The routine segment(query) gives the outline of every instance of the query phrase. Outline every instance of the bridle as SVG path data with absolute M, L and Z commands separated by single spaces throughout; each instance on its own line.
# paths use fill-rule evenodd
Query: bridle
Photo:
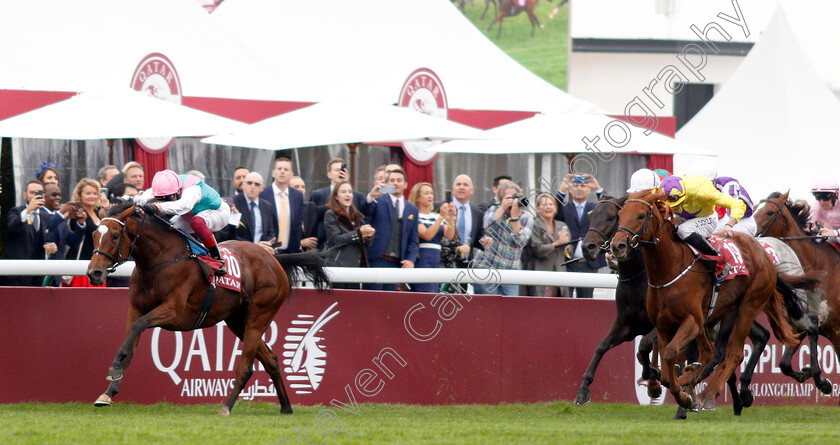
M 638 199 L 629 199 L 625 202 L 637 202 L 642 203 L 648 206 L 648 210 L 645 216 L 642 227 L 638 233 L 625 226 L 618 226 L 617 231 L 623 232 L 630 237 L 629 246 L 631 249 L 635 249 L 640 244 L 655 245 L 659 243 L 661 237 L 657 236 L 652 240 L 645 240 L 641 239 L 641 236 L 648 231 L 648 224 L 655 219 L 652 204 L 644 200 Z M 659 230 L 656 231 L 661 233 L 661 225 L 659 225 Z
M 611 236 L 608 236 L 602 231 L 592 227 L 590 227 L 587 232 L 593 232 L 601 236 L 604 240 L 604 241 L 599 248 L 603 251 L 609 252 L 610 248 L 609 249 L 610 240 Z M 621 208 L 622 210 L 622 205 L 612 200 L 605 200 L 598 203 L 608 203 L 616 206 L 620 212 Z M 614 228 L 613 232 L 616 230 Z
M 106 252 L 98 249 L 93 250 L 93 255 L 99 254 L 112 261 L 112 265 L 105 269 L 107 273 L 114 273 L 118 267 L 128 261 L 132 254 L 140 235 L 140 231 L 145 220 L 146 216 L 144 212 L 136 233 L 133 233 L 128 230 L 125 222 L 115 218 L 109 217 L 104 218 L 100 221 L 100 225 L 106 221 L 112 221 L 118 223 L 121 227 L 120 240 L 117 249 L 118 258 Z M 129 247 L 128 254 L 123 258 L 121 255 L 123 243 L 129 235 L 133 238 Z
M 772 220 L 761 232 L 756 235 L 756 237 L 760 237 L 764 236 L 767 231 L 777 222 L 782 213 L 782 209 L 780 205 L 776 202 L 771 199 L 762 199 L 759 203 L 769 203 L 774 205 L 778 209 Z M 785 233 L 789 232 L 789 228 L 787 220 L 783 218 L 782 220 L 785 226 Z

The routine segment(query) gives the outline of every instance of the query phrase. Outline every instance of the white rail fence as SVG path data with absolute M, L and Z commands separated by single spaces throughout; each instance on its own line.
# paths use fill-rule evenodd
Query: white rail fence
M 384 284 L 405 283 L 414 283 L 507 284 L 598 288 L 615 289 L 617 285 L 617 276 L 610 274 L 528 271 L 488 269 L 457 269 L 439 268 L 433 269 L 349 268 L 327 267 L 330 280 L 337 283 L 380 283 Z M 0 275 L 12 276 L 25 275 L 35 276 L 44 275 L 85 275 L 89 262 L 84 260 L 0 260 Z M 134 262 L 127 262 L 118 268 L 112 276 L 127 277 L 134 271 Z

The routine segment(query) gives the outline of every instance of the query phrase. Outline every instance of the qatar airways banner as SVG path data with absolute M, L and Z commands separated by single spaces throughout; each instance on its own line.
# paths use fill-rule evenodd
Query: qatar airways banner
M 351 407 L 357 403 L 451 404 L 574 400 L 582 375 L 599 340 L 606 334 L 616 311 L 612 301 L 423 294 L 335 290 L 329 294 L 297 289 L 275 318 L 263 338 L 280 359 L 286 388 L 293 405 L 331 404 Z M 63 402 L 76 401 L 91 402 L 108 387 L 104 376 L 124 338 L 128 293 L 126 289 L 0 288 L 0 404 L 27 401 Z M 242 343 L 222 324 L 199 331 L 179 332 L 151 329 L 142 334 L 138 349 L 114 402 L 222 403 L 232 386 Z M 663 403 L 647 399 L 632 341 L 606 353 L 590 388 L 594 402 Z M 758 405 L 797 404 L 837 404 L 838 384 L 834 383 L 832 397 L 820 395 L 811 381 L 800 384 L 782 375 L 777 365 L 783 349 L 774 339 L 761 357 L 752 386 Z M 278 400 L 268 375 L 259 363 L 240 399 L 274 401 Z M 839 383 L 840 364 L 833 349 L 823 342 L 816 352 L 827 378 Z M 805 346 L 793 358 L 796 370 L 809 363 L 811 351 Z M 717 403 L 728 403 L 729 395 L 723 393 Z

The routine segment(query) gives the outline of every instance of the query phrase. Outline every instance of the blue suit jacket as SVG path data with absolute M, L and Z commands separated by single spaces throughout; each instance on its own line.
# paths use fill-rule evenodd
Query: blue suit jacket
M 381 196 L 367 206 L 367 215 L 371 225 L 376 230 L 371 244 L 367 249 L 368 259 L 378 258 L 388 246 L 392 229 L 392 212 L 395 211 L 393 202 L 390 195 L 386 194 Z M 417 207 L 412 204 L 406 198 L 403 214 L 403 227 L 402 231 L 400 259 L 416 262 L 418 254 L 418 224 L 419 212 Z
M 288 188 L 290 208 L 290 221 L 289 225 L 290 229 L 290 233 L 288 243 L 288 252 L 293 253 L 300 252 L 300 242 L 302 238 L 303 197 L 303 195 L 299 190 L 289 187 Z M 273 187 L 270 183 L 260 194 L 260 198 L 264 199 L 270 203 L 272 207 L 272 211 L 277 215 L 277 206 L 274 195 Z
M 249 202 L 244 194 L 239 194 L 233 197 L 233 201 L 242 216 L 240 222 L 235 231 L 235 238 L 238 240 L 254 242 L 255 221 L 254 215 L 250 207 Z M 272 208 L 272 204 L 265 199 L 259 196 L 259 208 L 261 216 L 263 231 L 262 237 L 259 241 L 268 241 L 277 236 L 278 223 L 276 211 Z
M 584 237 L 589 229 L 589 219 L 588 214 L 596 207 L 596 203 L 587 201 L 584 206 L 584 212 L 580 221 L 578 222 L 577 211 L 573 201 L 570 198 L 567 203 L 561 206 L 554 220 L 563 221 L 568 226 L 572 240 Z M 606 262 L 602 251 L 595 260 L 585 262 L 592 268 L 598 268 L 606 266 Z

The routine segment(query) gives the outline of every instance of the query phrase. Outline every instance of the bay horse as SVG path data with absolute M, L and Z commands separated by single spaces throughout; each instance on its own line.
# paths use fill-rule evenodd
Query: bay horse
M 643 252 L 638 249 L 633 249 L 626 260 L 618 263 L 618 283 L 615 296 L 616 308 L 616 317 L 607 334 L 598 344 L 589 365 L 584 374 L 575 401 L 579 405 L 588 403 L 591 399 L 589 388 L 593 380 L 598 364 L 606 352 L 622 343 L 634 340 L 636 336 L 643 336 L 636 358 L 642 366 L 642 378 L 648 381 L 648 394 L 652 399 L 661 396 L 661 386 L 659 381 L 660 371 L 650 365 L 650 354 L 656 341 L 656 330 L 647 312 L 646 301 L 648 290 L 648 278 L 645 267 Z M 583 239 L 582 250 L 586 260 L 594 260 L 601 250 L 609 251 L 609 242 L 618 227 L 618 214 L 629 195 L 625 196 L 619 198 L 603 197 L 589 214 L 590 228 Z M 753 398 L 749 386 L 754 370 L 769 339 L 769 332 L 758 323 L 754 323 L 749 335 L 754 347 L 744 373 L 741 377 L 741 391 L 739 397 L 734 376 L 727 381 L 734 399 L 733 408 L 738 416 L 742 408 L 751 406 Z M 684 408 L 679 407 L 675 418 L 684 419 L 686 414 Z M 696 358 L 696 346 L 687 353 L 691 362 Z M 712 362 L 720 362 L 724 358 L 716 354 Z M 724 327 L 724 334 L 717 337 L 721 340 L 725 339 L 728 329 Z M 724 345 L 720 345 L 716 350 L 720 354 Z M 709 373 L 704 370 L 707 374 L 701 376 L 700 381 Z
M 818 327 L 819 334 L 828 339 L 836 350 L 840 350 L 840 282 L 840 253 L 827 243 L 817 243 L 818 236 L 813 236 L 806 228 L 808 213 L 804 207 L 790 204 L 788 200 L 788 193 L 783 194 L 776 192 L 770 195 L 754 213 L 758 236 L 777 238 L 792 248 L 805 271 L 827 271 L 827 276 L 821 281 L 819 289 L 823 295 L 808 294 L 808 308 Z M 828 395 L 832 389 L 829 380 L 821 378 L 819 364 L 816 359 L 816 337 L 809 334 L 809 340 L 811 344 L 811 365 L 798 372 L 792 371 L 791 360 L 802 341 L 785 349 L 780 367 L 783 373 L 802 383 L 812 376 L 818 389 Z
M 531 38 L 533 37 L 536 27 L 543 28 L 536 16 L 534 12 L 537 0 L 526 0 L 524 6 L 520 4 L 518 0 L 498 0 L 497 14 L 485 31 L 487 34 L 493 26 L 498 22 L 497 40 L 501 36 L 503 17 L 513 17 L 525 11 L 532 26 Z
M 285 389 L 276 355 L 261 338 L 277 312 L 290 293 L 292 280 L 296 280 L 302 274 L 313 281 L 320 290 L 329 287 L 322 253 L 272 255 L 255 243 L 234 241 L 222 243 L 238 258 L 241 293 L 218 287 L 208 311 L 202 310 L 210 284 L 200 269 L 199 261 L 192 255 L 186 239 L 175 231 L 167 221 L 157 216 L 147 215 L 130 201 L 114 205 L 102 220 L 94 237 L 94 253 L 86 271 L 92 284 L 101 284 L 107 275 L 131 256 L 136 263 L 129 284 L 130 306 L 127 315 L 127 335 L 109 369 L 106 379 L 111 382 L 106 391 L 95 402 L 95 406 L 109 406 L 135 353 L 141 333 L 147 329 L 157 327 L 173 331 L 186 331 L 214 326 L 221 321 L 242 341 L 242 354 L 236 369 L 236 380 L 219 414 L 227 416 L 251 376 L 255 357 L 261 362 L 270 376 L 276 389 L 283 414 L 292 414 L 292 408 Z M 229 268 L 229 275 L 238 272 Z
M 710 272 L 701 266 L 701 270 L 695 269 L 698 258 L 688 245 L 676 238 L 670 210 L 663 193 L 646 190 L 629 196 L 619 214 L 619 226 L 610 243 L 611 252 L 620 261 L 628 258 L 631 251 L 641 246 L 650 281 L 646 303 L 647 311 L 657 330 L 657 342 L 663 362 L 661 381 L 670 391 L 680 406 L 689 410 L 714 409 L 715 400 L 743 358 L 743 345 L 756 317 L 762 310 L 766 312 L 775 336 L 785 344 L 794 344 L 796 340 L 782 314 L 783 296 L 778 290 L 777 274 L 771 261 L 757 241 L 748 235 L 736 233 L 733 238 L 751 275 L 738 276 L 721 284 L 713 312 L 709 313 L 714 285 Z M 713 372 L 712 380 L 700 395 L 699 405 L 684 389 L 694 388 L 703 371 L 711 368 L 714 349 L 707 328 L 724 319 L 733 326 L 728 336 L 724 361 Z M 700 367 L 686 367 L 685 372 L 677 379 L 675 365 L 683 350 L 693 339 L 697 342 Z

